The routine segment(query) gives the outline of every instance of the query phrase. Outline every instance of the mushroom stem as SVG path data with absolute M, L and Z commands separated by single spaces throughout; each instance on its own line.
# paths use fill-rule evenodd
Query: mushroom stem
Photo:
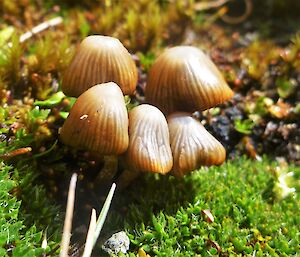
M 121 190 L 125 188 L 134 180 L 141 175 L 141 172 L 138 170 L 130 169 L 127 164 L 126 162 L 126 158 L 124 155 L 120 155 L 118 161 L 118 168 L 114 178 L 113 179 L 113 183 L 114 181 L 117 185 L 118 183 L 118 188 Z
M 113 182 L 116 175 L 117 175 L 119 167 L 119 163 L 118 156 L 114 155 L 104 155 L 106 156 L 101 156 L 103 163 L 103 165 L 96 178 L 97 185 L 105 185 L 109 184 Z
M 112 180 L 113 180 L 113 182 L 117 183 L 118 180 L 121 175 L 122 177 L 122 175 L 125 170 L 125 161 L 123 156 L 119 156 L 117 162 L 117 167 L 116 172 Z

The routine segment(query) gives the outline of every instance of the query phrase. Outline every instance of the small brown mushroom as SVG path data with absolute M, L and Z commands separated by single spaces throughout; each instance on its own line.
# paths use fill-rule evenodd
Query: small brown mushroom
M 84 39 L 80 45 L 78 51 L 74 57 L 70 65 L 65 72 L 62 83 L 62 90 L 67 95 L 77 97 L 89 88 L 97 84 L 113 81 L 119 85 L 122 90 L 123 94 L 133 94 L 137 83 L 137 68 L 131 56 L 127 50 L 118 39 L 107 36 L 93 35 L 95 36 L 90 36 Z
M 174 162 L 172 172 L 176 176 L 182 176 L 198 168 L 203 165 L 207 166 L 214 165 L 219 165 L 223 163 L 226 157 L 226 151 L 219 141 L 216 140 L 203 126 L 200 122 L 187 113 L 179 112 L 171 115 L 167 118 L 169 127 L 171 148 Z
M 129 140 L 128 135 L 128 116 L 123 95 L 121 90 L 115 82 L 109 82 L 92 87 L 82 94 L 76 101 L 69 115 L 60 131 L 60 139 L 66 144 L 77 148 L 84 149 L 100 154 L 107 155 L 111 154 L 116 155 L 124 153 L 127 149 Z
M 142 104 L 132 109 L 129 113 L 129 146 L 126 155 L 126 159 L 129 166 L 134 170 L 138 170 L 144 172 L 149 172 L 165 174 L 171 170 L 173 162 L 169 139 L 169 134 L 167 122 L 162 112 L 156 107 L 146 104 Z
M 176 111 L 183 111 L 192 112 L 205 110 L 223 102 L 229 99 L 233 96 L 233 92 L 228 86 L 219 70 L 214 64 L 202 51 L 195 47 L 189 46 L 178 46 L 166 50 L 154 63 L 149 73 L 145 94 L 147 102 L 156 106 L 162 110 L 166 115 Z

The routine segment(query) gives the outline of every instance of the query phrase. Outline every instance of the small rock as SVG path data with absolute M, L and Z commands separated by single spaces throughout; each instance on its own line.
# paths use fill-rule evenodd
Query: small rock
M 124 231 L 122 231 L 112 235 L 102 246 L 102 249 L 109 254 L 113 254 L 117 255 L 120 252 L 126 254 L 127 250 L 129 250 L 130 241 L 128 237 Z

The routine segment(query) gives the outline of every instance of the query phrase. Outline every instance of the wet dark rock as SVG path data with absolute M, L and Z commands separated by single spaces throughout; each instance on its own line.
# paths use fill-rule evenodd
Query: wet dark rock
M 235 131 L 233 124 L 233 122 L 228 117 L 224 115 L 225 116 L 218 116 L 213 118 L 211 124 L 207 125 L 206 127 L 210 133 L 220 141 L 226 149 L 229 152 L 233 150 L 234 146 L 238 143 L 240 138 L 239 134 Z
M 241 119 L 243 118 L 243 114 L 242 112 L 238 107 L 234 106 L 235 107 L 230 107 L 225 109 L 224 112 L 226 116 L 231 120 L 229 121 L 235 122 L 233 121 L 237 119 Z

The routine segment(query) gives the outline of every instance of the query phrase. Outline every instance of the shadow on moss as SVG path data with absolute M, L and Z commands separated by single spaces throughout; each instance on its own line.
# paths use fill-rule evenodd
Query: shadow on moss
M 228 162 L 222 166 L 199 170 L 181 180 L 170 177 L 147 175 L 134 182 L 130 187 L 123 191 L 117 193 L 105 227 L 107 235 L 112 232 L 124 229 L 124 223 L 131 240 L 131 250 L 129 256 L 136 256 L 138 249 L 142 248 L 151 256 L 197 256 L 220 256 L 256 254 L 260 256 L 267 254 L 274 256 L 282 254 L 294 254 L 297 250 L 298 239 L 296 226 L 298 218 L 292 215 L 299 206 L 299 198 L 298 194 L 287 196 L 283 199 L 279 199 L 274 190 L 274 186 L 278 181 L 273 169 L 280 167 L 278 163 L 265 160 L 258 162 L 243 158 Z M 210 210 L 214 218 L 214 222 L 208 222 L 202 210 Z M 300 170 L 296 167 L 290 166 L 286 172 L 293 171 L 295 180 Z M 300 189 L 296 185 L 296 191 Z M 271 204 L 270 199 L 274 199 Z

